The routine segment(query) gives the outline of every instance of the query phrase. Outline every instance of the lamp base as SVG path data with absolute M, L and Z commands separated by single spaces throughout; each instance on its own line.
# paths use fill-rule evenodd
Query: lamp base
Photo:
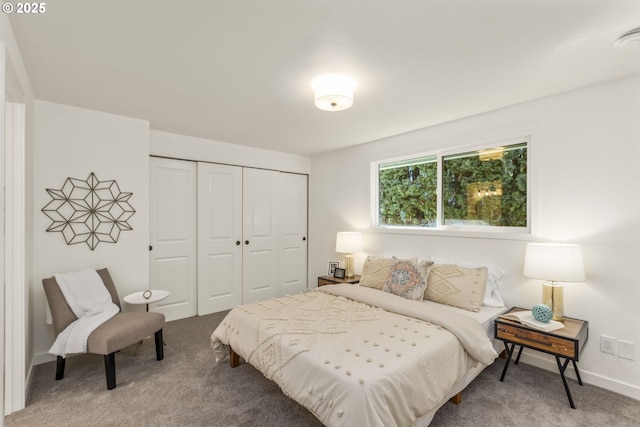
M 565 318 L 564 317 L 564 308 L 563 285 L 558 284 L 554 282 L 548 283 L 548 282 L 543 284 L 543 292 L 542 303 L 546 305 L 552 309 L 553 313 L 552 320 L 563 322 Z
M 354 255 L 352 254 L 348 254 L 346 255 L 345 256 L 345 276 L 347 279 L 351 279 L 355 276 L 354 271 Z

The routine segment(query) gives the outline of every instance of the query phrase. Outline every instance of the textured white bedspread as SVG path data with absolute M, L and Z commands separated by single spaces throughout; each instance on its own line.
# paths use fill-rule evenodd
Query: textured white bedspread
M 409 426 L 440 403 L 454 385 L 473 365 L 491 363 L 497 355 L 479 322 L 444 309 L 438 313 L 421 313 L 424 305 L 373 289 L 349 285 L 329 285 L 317 291 L 240 306 L 231 311 L 210 337 L 217 361 L 228 355 L 227 344 L 239 355 L 280 386 L 283 392 L 310 410 L 327 426 Z M 453 334 L 445 328 L 456 329 Z

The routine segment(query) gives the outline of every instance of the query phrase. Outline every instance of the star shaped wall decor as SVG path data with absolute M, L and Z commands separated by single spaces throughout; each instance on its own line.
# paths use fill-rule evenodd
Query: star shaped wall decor
M 123 193 L 115 180 L 99 181 L 93 172 L 86 181 L 68 177 L 61 189 L 46 189 L 52 200 L 41 210 L 52 222 L 46 231 L 51 232 L 61 232 L 68 245 L 86 243 L 93 251 L 100 242 L 117 243 L 121 231 L 133 230 L 128 221 L 136 211 L 128 202 L 133 193 Z

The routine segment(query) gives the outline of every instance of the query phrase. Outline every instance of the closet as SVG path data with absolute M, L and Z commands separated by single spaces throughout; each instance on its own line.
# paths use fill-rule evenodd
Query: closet
M 170 290 L 171 296 L 157 306 L 157 310 L 164 312 L 168 320 L 197 315 L 202 315 L 229 309 L 237 305 L 305 291 L 307 286 L 307 175 L 237 166 L 151 157 L 150 288 Z

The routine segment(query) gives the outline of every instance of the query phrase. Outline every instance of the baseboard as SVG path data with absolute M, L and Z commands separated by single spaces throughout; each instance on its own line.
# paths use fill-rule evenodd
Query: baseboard
M 589 384 L 617 393 L 630 397 L 640 401 L 640 387 L 629 384 L 599 375 L 589 371 L 584 370 L 580 367 L 580 375 L 583 382 Z M 538 352 L 528 354 L 524 351 L 520 360 L 524 363 L 554 372 L 558 372 L 558 367 L 555 358 L 548 357 Z M 569 364 L 565 372 L 566 376 L 575 380 L 576 376 L 572 364 Z
M 35 368 L 35 358 L 32 358 L 30 365 L 28 368 L 26 375 L 25 390 L 25 399 L 30 394 L 32 383 L 33 375 Z
M 56 356 L 53 355 L 49 353 L 39 353 L 41 354 L 36 354 L 35 359 L 35 365 L 38 365 L 56 360 Z

